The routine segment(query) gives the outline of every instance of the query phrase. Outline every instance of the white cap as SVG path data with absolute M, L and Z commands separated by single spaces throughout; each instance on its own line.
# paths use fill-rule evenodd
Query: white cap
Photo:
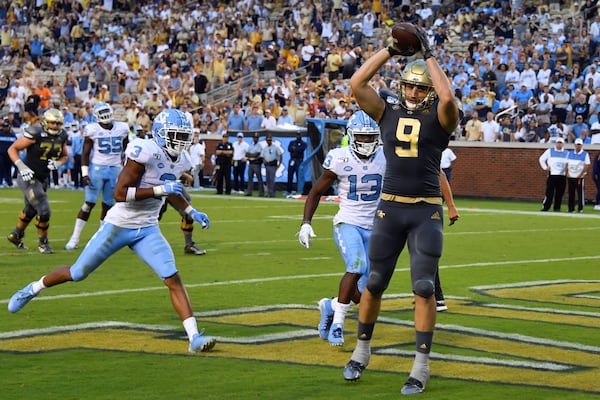
M 583 140 L 581 138 L 577 138 L 574 142 L 575 145 L 583 145 Z
M 558 137 L 555 142 L 558 143 L 564 143 L 564 139 L 562 137 Z

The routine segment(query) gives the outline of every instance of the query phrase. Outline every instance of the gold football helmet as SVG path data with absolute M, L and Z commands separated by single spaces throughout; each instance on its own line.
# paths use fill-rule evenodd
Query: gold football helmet
M 436 97 L 436 94 L 431 77 L 427 68 L 425 61 L 420 59 L 408 63 L 403 70 L 400 82 L 400 91 L 399 95 L 402 105 L 408 110 L 415 111 L 429 108 Z M 406 94 L 406 85 L 410 85 L 425 89 L 426 95 L 416 103 L 408 100 Z
M 62 132 L 64 123 L 64 118 L 63 114 L 59 109 L 51 108 L 46 111 L 42 114 L 41 124 L 45 132 L 51 135 L 58 135 Z

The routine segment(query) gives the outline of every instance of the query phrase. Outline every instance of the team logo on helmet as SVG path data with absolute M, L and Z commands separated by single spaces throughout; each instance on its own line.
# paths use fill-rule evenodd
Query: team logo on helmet
M 347 130 L 350 148 L 356 153 L 363 156 L 370 156 L 374 154 L 380 144 L 380 129 L 377 123 L 368 115 L 364 111 L 360 110 L 352 115 L 348 121 Z
M 177 156 L 182 152 L 189 149 L 192 143 L 193 131 L 191 126 L 186 116 L 180 111 L 176 109 L 166 109 L 157 115 L 154 120 L 152 126 L 152 136 L 158 145 L 164 148 L 169 155 L 173 156 Z
M 112 107 L 107 103 L 103 102 L 99 102 L 94 105 L 93 110 L 93 114 L 97 123 L 110 124 L 113 120 L 113 112 Z

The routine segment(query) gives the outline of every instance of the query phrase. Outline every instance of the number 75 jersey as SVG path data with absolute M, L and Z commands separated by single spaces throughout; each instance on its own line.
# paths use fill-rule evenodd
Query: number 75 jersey
M 333 221 L 334 225 L 340 223 L 347 223 L 359 226 L 366 229 L 372 229 L 373 221 L 381 193 L 386 162 L 381 146 L 369 159 L 361 159 L 348 147 L 334 149 L 329 152 L 322 166 L 337 175 L 338 194 L 340 198 L 339 210 Z

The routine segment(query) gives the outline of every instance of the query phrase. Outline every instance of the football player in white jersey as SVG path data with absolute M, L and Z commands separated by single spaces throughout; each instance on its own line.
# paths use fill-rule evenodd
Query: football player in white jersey
M 129 247 L 160 277 L 168 288 L 173 306 L 180 317 L 189 339 L 189 352 L 209 351 L 216 343 L 216 339 L 199 332 L 188 295 L 177 270 L 173 251 L 159 229 L 158 220 L 159 211 L 166 197 L 189 215 L 204 228 L 209 228 L 210 222 L 207 215 L 196 210 L 181 196 L 183 186 L 175 179 L 191 168 L 191 160 L 186 150 L 191 145 L 192 129 L 185 115 L 176 109 L 167 109 L 158 114 L 153 122 L 153 140 L 136 139 L 129 144 L 126 150 L 126 163 L 118 178 L 114 192 L 116 203 L 108 212 L 100 227 L 87 244 L 73 266 L 61 266 L 14 294 L 9 301 L 8 310 L 13 313 L 21 309 L 43 289 L 70 281 L 81 281 L 100 266 L 106 259 L 123 247 Z
M 94 105 L 93 112 L 96 121 L 86 126 L 84 132 L 84 144 L 82 154 L 82 175 L 81 182 L 85 189 L 85 200 L 78 213 L 71 238 L 65 246 L 65 250 L 73 250 L 78 247 L 80 236 L 101 193 L 102 197 L 102 208 L 100 220 L 104 219 L 108 210 L 112 207 L 115 202 L 113 195 L 116 181 L 121 169 L 122 155 L 124 146 L 128 142 L 129 128 L 126 123 L 113 120 L 113 111 L 111 106 L 104 102 L 99 102 Z
M 170 204 L 181 216 L 181 223 L 180 227 L 184 237 L 184 254 L 201 255 L 207 254 L 205 250 L 198 247 L 193 239 L 194 220 L 183 209 L 179 209 L 167 199 L 161 208 L 158 219 L 160 220 L 167 209 L 167 205 Z M 142 138 L 147 138 L 152 139 L 152 132 L 146 133 L 140 125 L 136 125 L 132 128 L 136 136 Z M 184 172 L 180 179 L 182 182 L 186 182 L 190 186 L 193 182 L 193 176 L 188 172 Z M 191 198 L 184 185 L 182 195 L 191 205 Z
M 345 316 L 352 304 L 358 304 L 368 276 L 369 262 L 367 251 L 374 217 L 380 196 L 386 162 L 380 143 L 380 130 L 375 121 L 362 111 L 358 111 L 350 117 L 347 126 L 347 132 L 349 139 L 349 146 L 330 150 L 323 164 L 324 171 L 309 193 L 305 205 L 301 229 L 298 235 L 301 244 L 306 247 L 310 247 L 310 238 L 315 236 L 310 222 L 318 206 L 321 196 L 336 182 L 340 199 L 339 210 L 333 219 L 334 239 L 346 265 L 346 272 L 340 282 L 338 295 L 335 299 L 324 298 L 318 303 L 323 317 L 318 327 L 320 336 L 323 340 L 328 340 L 332 346 L 342 346 L 344 342 L 343 333 Z

